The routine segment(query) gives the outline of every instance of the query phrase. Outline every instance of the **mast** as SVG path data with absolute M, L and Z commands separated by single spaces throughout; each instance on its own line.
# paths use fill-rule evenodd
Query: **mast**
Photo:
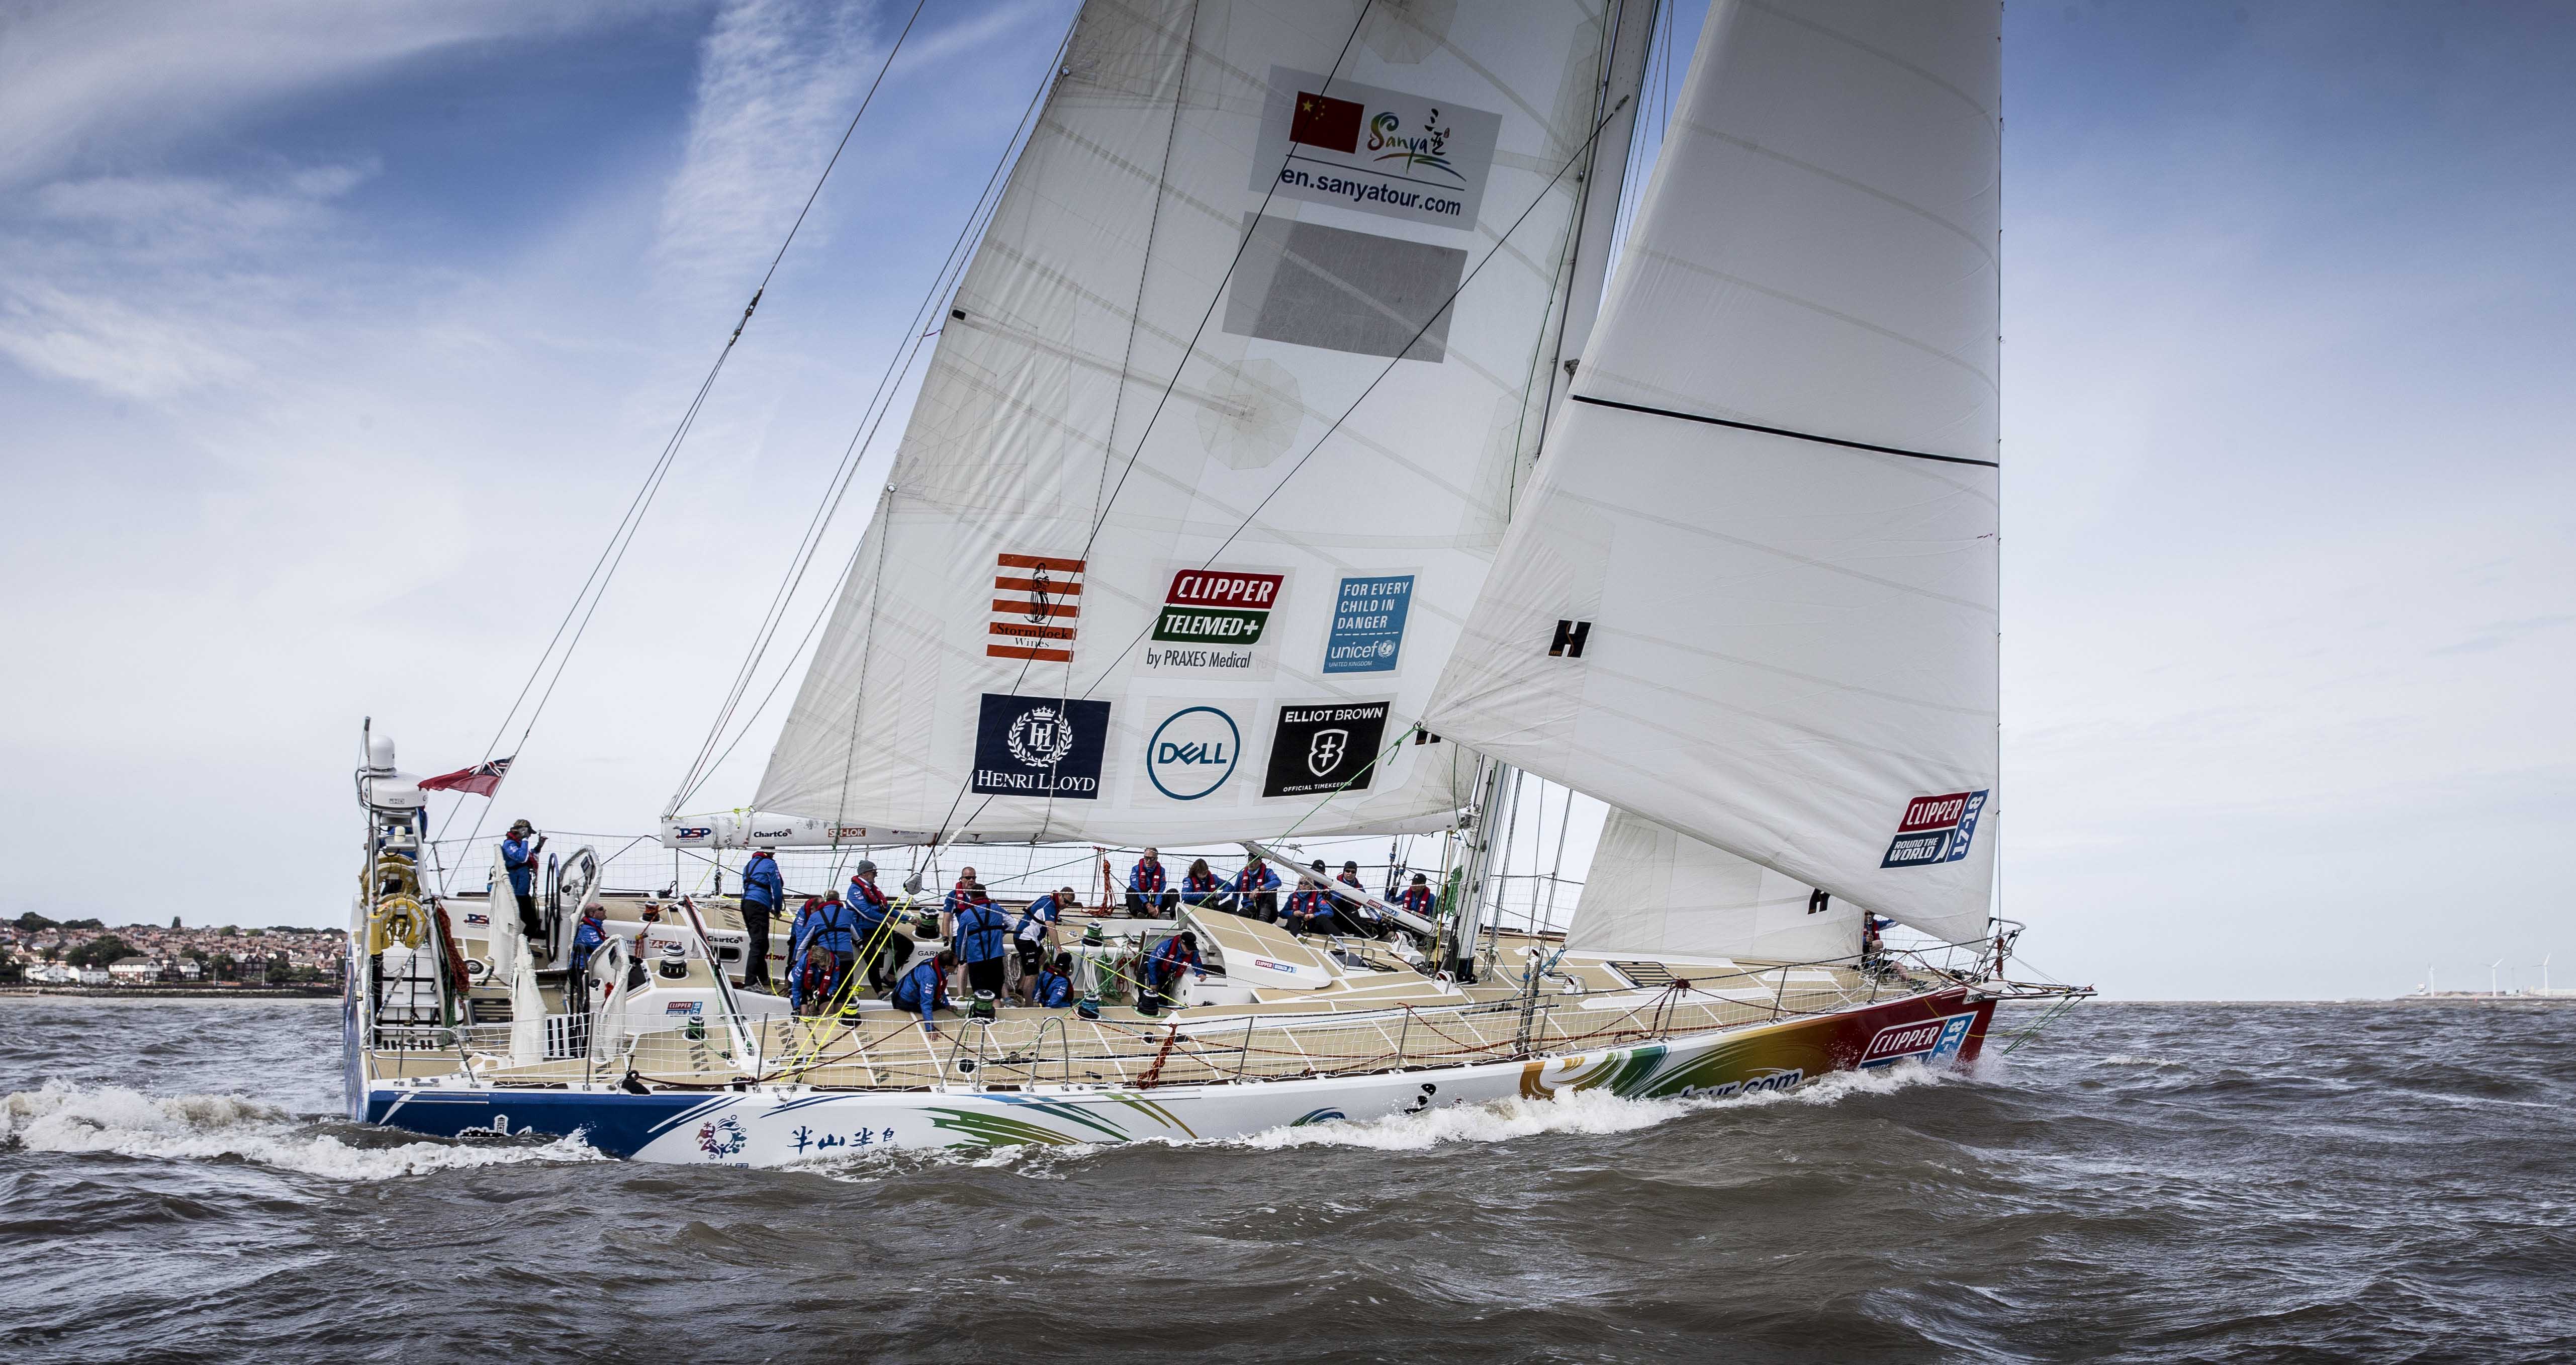
M 1459 901 L 1452 919 L 1453 926 L 1442 965 L 1457 981 L 1472 981 L 1475 977 L 1474 963 L 1485 922 L 1488 898 L 1486 886 L 1494 846 L 1496 817 L 1501 811 L 1505 786 L 1517 770 L 1502 762 L 1487 760 L 1480 764 L 1478 797 L 1460 824 L 1466 836 L 1466 857 L 1460 881 Z

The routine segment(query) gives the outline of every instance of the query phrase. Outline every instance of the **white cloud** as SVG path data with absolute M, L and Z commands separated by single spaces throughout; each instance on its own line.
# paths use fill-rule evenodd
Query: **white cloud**
M 330 0 L 131 0 L 113 5 L 74 3 L 25 5 L 5 20 L 7 41 L 0 43 L 0 188 L 53 174 L 76 158 L 109 162 L 152 155 L 218 128 L 233 118 L 307 91 L 364 77 L 405 59 L 482 39 L 568 31 L 632 16 L 639 6 L 599 0 L 537 5 L 505 0 L 381 0 L 359 5 Z

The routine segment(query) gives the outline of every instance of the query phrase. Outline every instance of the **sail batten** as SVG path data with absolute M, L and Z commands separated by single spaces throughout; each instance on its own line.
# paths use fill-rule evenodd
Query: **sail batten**
M 1603 48 L 1617 10 L 1524 0 L 1455 7 L 1259 0 L 1094 0 L 1079 19 L 1058 81 L 955 298 L 874 522 L 755 797 L 758 809 L 833 821 L 855 843 L 962 837 L 1139 843 L 1427 829 L 1453 818 L 1474 760 L 1413 730 L 1505 531 L 1511 493 L 1538 444 L 1585 195 L 1568 159 L 1581 155 L 1615 182 L 1624 153 L 1593 148 L 1605 74 L 1630 56 Z M 1010 567 L 1013 556 L 1052 564 L 1044 578 Z
M 1990 884 L 1997 763 L 1999 8 L 1991 3 L 1838 0 L 1786 9 L 1744 0 L 1716 4 L 1567 403 L 1424 722 L 1456 742 L 1602 799 L 1666 835 L 1957 941 L 1983 932 Z

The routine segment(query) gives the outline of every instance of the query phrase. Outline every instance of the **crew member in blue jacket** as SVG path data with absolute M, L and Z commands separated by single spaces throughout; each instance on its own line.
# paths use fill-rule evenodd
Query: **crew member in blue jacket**
M 845 901 L 855 916 L 858 953 L 864 958 L 870 989 L 882 990 L 885 985 L 885 950 L 895 933 L 888 925 L 894 914 L 886 895 L 876 884 L 877 866 L 872 860 L 861 859 L 854 866 Z
M 1322 887 L 1326 879 L 1324 863 L 1319 859 L 1312 862 L 1311 875 L 1301 874 L 1299 886 L 1289 897 L 1287 903 L 1286 924 L 1292 933 L 1302 934 L 1312 929 L 1328 932 L 1333 922 L 1329 893 Z
M 1240 869 L 1233 882 L 1233 902 L 1230 908 L 1237 915 L 1276 923 L 1279 916 L 1278 892 L 1281 882 L 1277 874 L 1269 869 L 1262 858 L 1254 856 Z
M 989 991 L 998 999 L 1005 989 L 1005 966 L 1011 929 L 1010 919 L 978 888 L 969 902 L 955 917 L 953 947 L 955 958 L 965 964 L 966 986 L 971 991 Z
M 789 973 L 788 996 L 792 1013 L 800 1016 L 823 1013 L 836 994 L 837 966 L 834 955 L 818 943 L 809 943 L 800 958 L 792 959 Z
M 743 886 L 740 905 L 748 942 L 744 985 L 773 986 L 767 963 L 772 919 L 783 903 L 783 881 L 772 848 L 758 848 L 743 869 Z
M 1346 862 L 1334 881 L 1351 889 L 1348 896 L 1333 896 L 1326 903 L 1351 932 L 1372 937 L 1384 937 L 1385 925 L 1380 915 L 1367 902 L 1367 890 L 1359 875 L 1359 864 L 1353 860 Z
M 1146 960 L 1146 987 L 1157 1005 L 1170 1003 L 1173 999 L 1172 990 L 1183 969 L 1190 970 L 1202 979 L 1206 975 L 1194 932 L 1184 932 L 1159 943 Z
M 934 957 L 914 964 L 898 978 L 890 997 L 890 1003 L 901 1012 L 918 1012 L 926 1032 L 937 1033 L 933 1015 L 934 1009 L 952 1008 L 946 993 L 946 974 L 955 966 L 956 958 L 952 951 L 944 949 Z
M 960 877 L 946 894 L 941 907 L 943 914 L 952 917 L 964 909 L 972 900 L 972 892 L 981 885 L 977 878 L 977 870 L 970 866 L 962 869 Z
M 1058 1009 L 1065 1008 L 1072 1003 L 1071 958 L 1070 953 L 1059 953 L 1048 967 L 1030 979 L 1031 1004 L 1039 1008 Z
M 606 940 L 603 908 L 594 902 L 584 909 L 577 927 L 572 947 L 570 962 L 571 971 L 576 976 L 585 975 L 592 955 Z
M 854 964 L 857 941 L 857 917 L 851 907 L 841 899 L 839 892 L 831 890 L 803 921 L 800 940 L 795 947 L 800 961 L 816 948 L 826 951 L 833 958 L 835 987 L 846 981 Z
M 1194 860 L 1185 876 L 1180 892 L 1181 903 L 1194 908 L 1224 909 L 1226 882 L 1213 872 L 1204 858 Z
M 1157 849 L 1150 847 L 1143 849 L 1140 860 L 1132 866 L 1127 892 L 1126 905 L 1130 917 L 1153 918 L 1169 915 L 1176 904 L 1176 897 L 1169 891 L 1166 870 L 1160 862 Z
M 535 832 L 531 823 L 521 818 L 511 825 L 501 845 L 504 866 L 523 929 L 531 942 L 542 938 L 543 927 L 533 895 L 535 846 L 528 837 Z
M 1419 872 L 1412 874 L 1410 883 L 1398 898 L 1399 904 L 1410 913 L 1428 919 L 1432 917 L 1437 903 L 1437 896 L 1428 885 L 1426 875 Z
M 1047 951 L 1050 947 L 1053 928 L 1059 923 L 1066 909 L 1079 907 L 1078 896 L 1069 886 L 1032 900 L 1012 929 L 1012 941 L 1019 959 L 1023 988 L 1030 988 L 1034 977 L 1039 973 Z

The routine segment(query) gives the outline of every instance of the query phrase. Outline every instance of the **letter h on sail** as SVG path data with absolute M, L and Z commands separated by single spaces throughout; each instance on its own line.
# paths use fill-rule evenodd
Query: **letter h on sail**
M 1592 623 L 1585 621 L 1577 621 L 1560 619 L 1557 623 L 1553 641 L 1548 651 L 1549 657 L 1581 658 Z

